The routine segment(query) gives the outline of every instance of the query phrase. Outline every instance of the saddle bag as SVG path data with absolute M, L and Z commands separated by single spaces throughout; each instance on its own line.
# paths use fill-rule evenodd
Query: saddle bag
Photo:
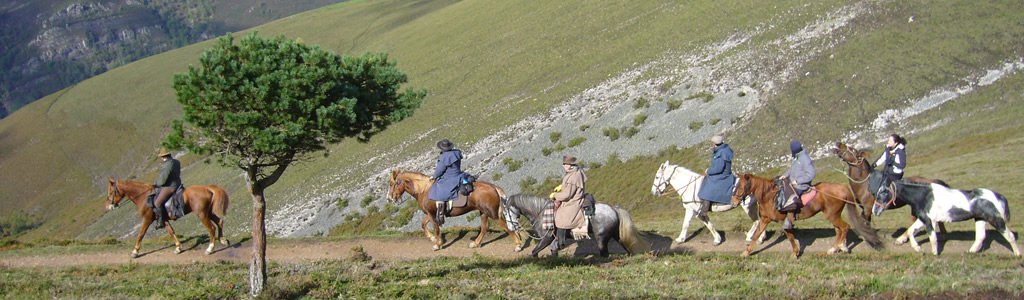
M 470 195 L 474 190 L 473 183 L 478 179 L 475 176 L 465 173 L 460 179 L 458 190 L 459 193 L 466 196 Z
M 585 216 L 589 217 L 593 217 L 595 215 L 596 207 L 596 201 L 592 194 L 588 193 L 583 194 L 583 200 L 581 206 Z

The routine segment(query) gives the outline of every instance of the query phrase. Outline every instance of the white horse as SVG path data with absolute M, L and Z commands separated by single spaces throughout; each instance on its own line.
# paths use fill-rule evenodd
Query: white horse
M 656 172 L 651 191 L 652 195 L 659 196 L 666 193 L 670 185 L 681 198 L 685 210 L 685 214 L 680 234 L 674 241 L 678 243 L 686 242 L 690 221 L 700 208 L 702 201 L 697 196 L 705 176 L 701 175 L 679 166 L 673 165 L 666 161 Z M 740 203 L 744 210 L 754 223 L 746 234 L 746 241 L 750 242 L 759 222 L 757 203 L 748 197 Z M 713 236 L 715 245 L 722 243 L 723 239 L 708 218 L 697 216 Z M 734 205 L 712 203 L 711 212 L 721 212 L 733 209 Z M 758 241 L 760 245 L 764 240 L 766 235 L 761 235 Z

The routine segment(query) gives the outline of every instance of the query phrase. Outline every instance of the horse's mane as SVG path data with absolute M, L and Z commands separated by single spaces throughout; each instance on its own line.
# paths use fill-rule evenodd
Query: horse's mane
M 685 172 L 686 173 L 682 175 L 695 176 L 699 176 L 701 175 L 684 167 L 677 165 L 670 164 L 669 167 L 672 167 Z
M 546 199 L 539 196 L 527 194 L 516 194 L 508 197 L 509 204 L 521 209 L 519 213 L 529 213 L 532 220 L 539 216 L 545 203 Z

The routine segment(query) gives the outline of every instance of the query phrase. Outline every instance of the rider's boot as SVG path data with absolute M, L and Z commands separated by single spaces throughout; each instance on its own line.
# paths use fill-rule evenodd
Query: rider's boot
M 154 207 L 153 211 L 155 216 L 155 224 L 156 222 L 155 228 L 157 229 L 161 229 L 165 227 L 166 217 L 165 208 L 161 205 L 155 205 L 158 207 Z
M 785 230 L 792 230 L 794 226 L 795 214 L 795 212 L 791 211 L 786 213 L 786 218 L 783 223 L 782 228 Z

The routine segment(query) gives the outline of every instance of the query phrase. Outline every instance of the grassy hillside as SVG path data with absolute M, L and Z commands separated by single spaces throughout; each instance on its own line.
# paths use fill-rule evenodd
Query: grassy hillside
M 947 179 L 956 185 L 986 184 L 1017 200 L 1024 195 L 1017 182 L 991 180 L 1002 175 L 994 169 L 977 167 L 980 160 L 1013 173 L 1018 162 L 989 160 L 993 151 L 1020 151 L 1019 110 L 1013 105 L 1021 100 L 1020 75 L 1009 76 L 891 128 L 876 129 L 864 127 L 886 109 L 898 109 L 934 91 L 962 85 L 961 80 L 1021 57 L 1024 9 L 1017 3 L 926 3 L 880 2 L 853 4 L 842 1 L 775 1 L 768 3 L 742 1 L 537 3 L 468 1 L 375 1 L 340 4 L 287 18 L 256 28 L 263 35 L 281 34 L 343 53 L 387 51 L 410 76 L 410 85 L 427 89 L 430 94 L 416 115 L 365 143 L 347 141 L 331 148 L 331 156 L 291 168 L 281 181 L 266 191 L 271 212 L 291 203 L 322 203 L 321 198 L 351 187 L 387 168 L 428 151 L 442 136 L 470 144 L 528 116 L 545 113 L 579 93 L 638 65 L 683 54 L 701 55 L 712 46 L 749 33 L 751 39 L 710 58 L 712 63 L 741 57 L 744 52 L 781 51 L 780 57 L 800 56 L 770 47 L 846 6 L 863 5 L 863 12 L 818 41 L 830 49 L 804 61 L 756 61 L 744 63 L 769 73 L 794 67 L 793 76 L 770 87 L 764 82 L 739 83 L 764 92 L 760 108 L 736 122 L 728 137 L 739 153 L 738 170 L 773 173 L 790 137 L 797 137 L 811 145 L 824 145 L 857 130 L 871 135 L 888 131 L 906 132 L 911 141 L 911 173 Z M 152 157 L 171 119 L 179 114 L 170 83 L 171 74 L 183 71 L 209 43 L 196 44 L 118 68 L 36 102 L 0 122 L 0 218 L 29 213 L 47 222 L 24 238 L 123 237 L 135 223 L 134 209 L 124 208 L 105 214 L 101 210 L 107 175 L 152 180 L 156 164 Z M 707 162 L 707 152 L 701 148 L 662 151 L 662 155 L 609 162 L 603 157 L 585 159 L 604 163 L 591 171 L 593 191 L 601 198 L 634 210 L 642 227 L 675 233 L 682 213 L 676 201 L 648 195 L 656 165 L 668 159 L 699 171 Z M 186 156 L 185 183 L 215 183 L 227 187 L 232 199 L 228 233 L 247 232 L 249 200 L 238 171 L 200 162 L 201 158 Z M 842 181 L 828 166 L 839 166 L 836 158 L 826 157 L 818 161 L 823 180 Z M 963 147 L 949 136 L 965 136 L 981 145 L 998 141 L 1001 148 Z M 746 226 L 737 214 L 727 213 L 719 228 L 740 228 Z M 880 226 L 905 226 L 902 212 L 899 217 L 885 216 Z M 195 222 L 190 216 L 177 227 L 194 233 Z M 382 205 L 379 186 L 370 206 Z M 351 198 L 348 206 L 362 209 L 368 205 Z M 1001 115 L 1005 119 L 968 117 L 979 114 Z M 315 217 L 297 213 L 295 220 Z

